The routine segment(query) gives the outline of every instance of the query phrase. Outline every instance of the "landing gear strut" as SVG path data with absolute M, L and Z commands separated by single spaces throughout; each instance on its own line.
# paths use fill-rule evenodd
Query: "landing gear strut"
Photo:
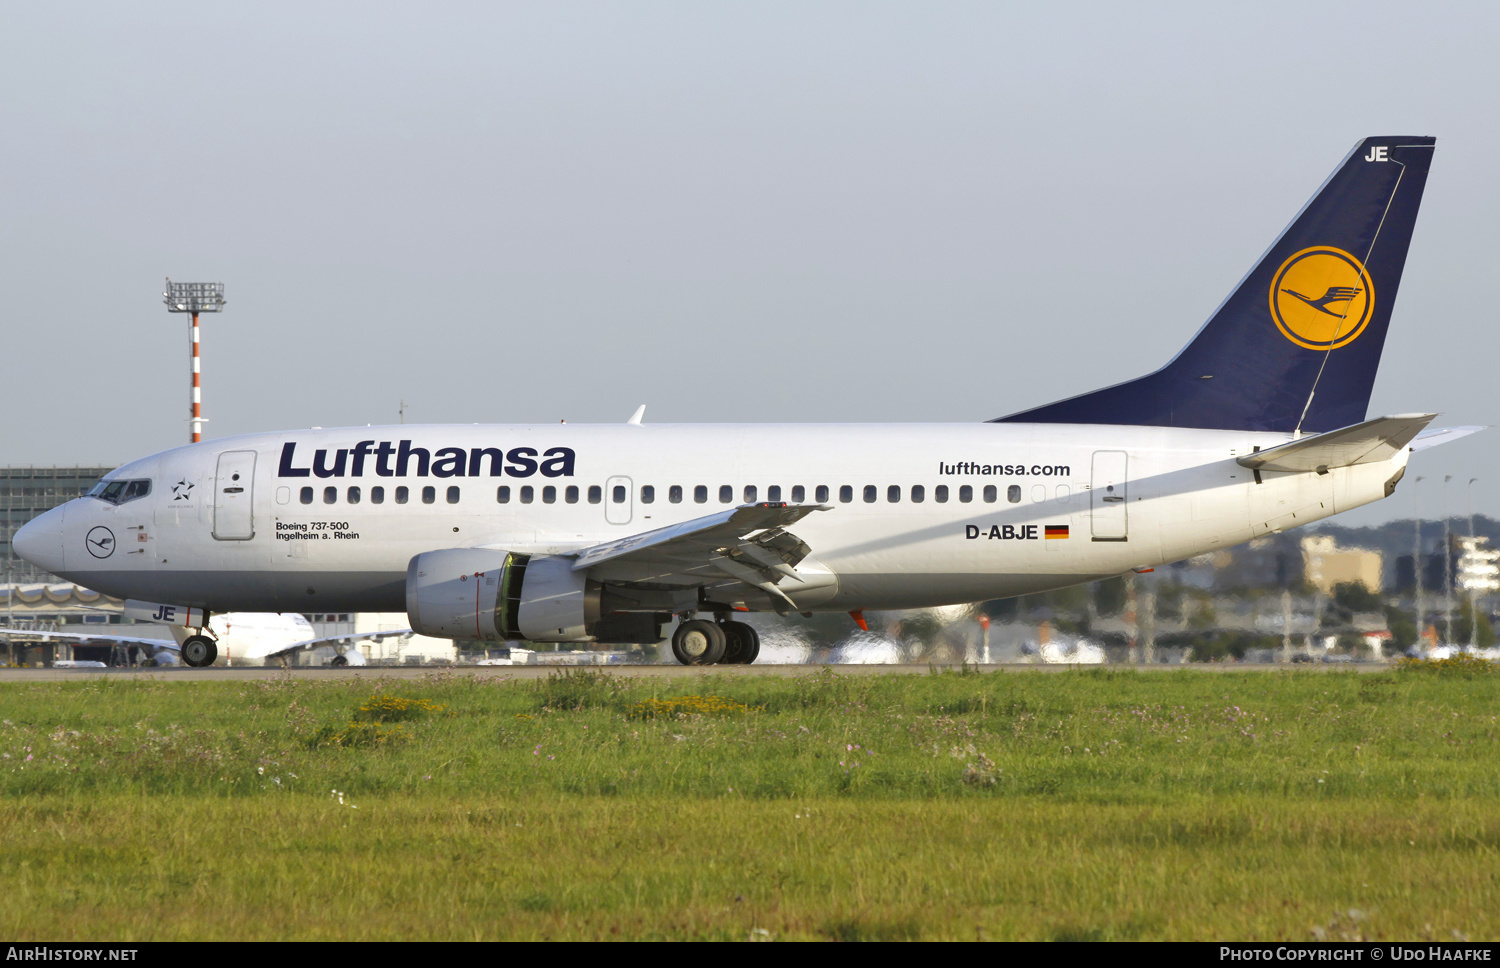
M 184 640 L 181 646 L 181 654 L 184 662 L 191 667 L 205 667 L 211 665 L 216 659 L 218 654 L 216 644 L 213 640 L 200 634 L 190 636 Z

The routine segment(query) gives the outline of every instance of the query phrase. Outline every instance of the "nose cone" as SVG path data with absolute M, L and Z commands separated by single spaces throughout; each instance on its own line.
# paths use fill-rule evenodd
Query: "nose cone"
M 44 570 L 55 573 L 62 571 L 64 566 L 63 549 L 65 507 L 58 507 L 48 511 L 24 525 L 13 537 L 13 546 L 17 554 L 26 561 Z

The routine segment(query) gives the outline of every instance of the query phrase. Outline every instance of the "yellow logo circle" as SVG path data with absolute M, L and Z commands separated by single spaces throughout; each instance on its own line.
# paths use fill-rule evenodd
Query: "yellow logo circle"
M 1299 251 L 1287 259 L 1276 272 L 1269 294 L 1270 312 L 1279 329 L 1289 340 L 1305 348 L 1323 350 L 1339 348 L 1351 342 L 1363 331 L 1371 316 L 1374 304 L 1373 286 L 1363 264 L 1349 252 L 1330 246 L 1316 246 Z

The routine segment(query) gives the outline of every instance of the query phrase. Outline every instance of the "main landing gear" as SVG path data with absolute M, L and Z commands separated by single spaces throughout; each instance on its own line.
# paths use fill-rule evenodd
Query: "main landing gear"
M 216 644 L 213 639 L 201 634 L 195 634 L 182 641 L 181 650 L 182 659 L 190 667 L 205 667 L 211 665 L 216 659 L 218 654 Z
M 745 623 L 732 621 L 710 621 L 695 619 L 680 623 L 672 638 L 672 649 L 674 655 L 682 665 L 749 664 L 755 661 L 760 649 L 759 637 L 754 628 Z

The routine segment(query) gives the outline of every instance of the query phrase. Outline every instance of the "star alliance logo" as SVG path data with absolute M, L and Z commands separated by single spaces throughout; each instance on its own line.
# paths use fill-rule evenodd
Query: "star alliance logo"
M 185 478 L 172 486 L 174 496 L 173 501 L 184 501 L 189 500 L 194 484 L 185 481 Z

